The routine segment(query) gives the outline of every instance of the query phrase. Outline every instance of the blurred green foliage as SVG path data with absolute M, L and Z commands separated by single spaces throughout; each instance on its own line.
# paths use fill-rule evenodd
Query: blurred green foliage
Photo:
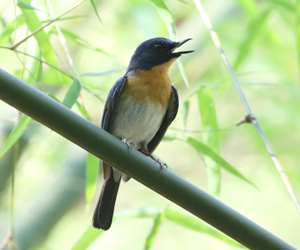
M 299 230 L 299 215 L 261 141 L 251 125 L 235 126 L 235 122 L 242 118 L 245 112 L 217 51 L 210 38 L 192 1 L 151 0 L 85 1 L 16 49 L 22 53 L 12 52 L 9 47 L 75 5 L 77 1 L 38 0 L 17 2 L 16 8 L 13 1 L 3 0 L 0 4 L 0 67 L 29 83 L 99 126 L 106 96 L 113 83 L 124 73 L 133 52 L 140 43 L 147 39 L 160 36 L 180 40 L 190 37 L 194 39 L 183 46 L 196 52 L 181 58 L 181 64 L 174 64 L 170 70 L 170 77 L 180 95 L 180 109 L 177 117 L 155 154 L 175 171 L 201 188 L 217 196 L 224 202 L 296 247 L 300 247 Z M 132 180 L 126 185 L 121 185 L 116 208 L 117 213 L 112 228 L 103 234 L 90 227 L 93 210 L 101 185 L 101 176 L 97 178 L 99 161 L 53 132 L 24 116 L 18 122 L 19 112 L 0 101 L 0 242 L 4 239 L 10 227 L 11 173 L 16 159 L 14 207 L 14 228 L 16 240 L 21 249 L 132 249 L 242 249 L 237 244 L 160 196 Z M 249 0 L 223 1 L 214 0 L 203 2 L 225 50 L 238 76 L 248 100 L 280 159 L 297 193 L 300 194 L 299 144 L 300 138 L 299 43 L 299 1 L 283 0 Z M 15 141 L 19 142 L 18 158 L 14 159 Z M 244 179 L 255 185 L 257 190 Z

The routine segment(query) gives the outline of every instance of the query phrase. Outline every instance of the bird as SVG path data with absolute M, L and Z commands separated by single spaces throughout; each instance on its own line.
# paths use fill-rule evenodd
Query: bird
M 177 90 L 171 83 L 168 73 L 170 67 L 175 60 L 183 54 L 190 53 L 194 51 L 187 51 L 175 52 L 176 49 L 191 39 L 191 38 L 186 39 L 179 42 L 175 42 L 166 38 L 157 37 L 145 41 L 137 47 L 131 59 L 125 75 L 118 79 L 112 87 L 108 95 L 104 108 L 101 124 L 101 128 L 124 142 L 129 148 L 133 148 L 141 152 L 155 161 L 163 168 L 166 164 L 155 158 L 152 154 L 164 136 L 169 126 L 175 118 L 177 114 L 179 102 Z M 102 161 L 104 181 L 99 199 L 93 215 L 93 227 L 97 229 L 108 230 L 111 226 L 116 199 L 121 179 L 127 181 L 131 178 L 104 161 Z

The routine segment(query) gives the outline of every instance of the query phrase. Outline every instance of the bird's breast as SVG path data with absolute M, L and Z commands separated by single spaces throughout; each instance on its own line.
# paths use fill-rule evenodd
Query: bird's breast
M 141 144 L 147 146 L 147 145 L 155 135 L 160 127 L 166 111 L 166 109 L 159 105 L 155 104 L 148 98 L 142 103 L 135 102 L 129 95 L 123 94 L 120 99 L 119 103 L 116 109 L 113 120 L 111 133 L 115 136 L 120 139 L 125 139 L 134 143 L 134 148 L 139 149 Z
M 149 99 L 155 104 L 162 106 L 163 108 L 167 108 L 171 94 L 171 81 L 168 74 L 168 70 L 165 69 L 169 67 L 165 65 L 161 65 L 152 68 L 151 70 L 138 70 L 136 75 L 128 77 L 126 84 L 124 87 L 124 93 L 130 94 L 133 101 L 141 103 L 145 102 L 145 100 Z
M 133 142 L 136 149 L 139 149 L 141 144 L 147 145 L 156 134 L 160 127 L 168 106 L 171 94 L 171 82 L 168 73 L 169 65 L 159 65 L 161 66 L 154 67 L 150 70 L 139 70 L 133 75 L 128 77 L 117 104 L 113 120 L 111 133 L 115 136 L 121 139 L 127 138 L 126 139 Z
M 121 139 L 127 138 L 126 139 L 133 142 L 136 149 L 138 149 L 141 144 L 147 145 L 156 134 L 160 127 L 168 106 L 171 94 L 171 81 L 165 69 L 161 67 L 155 67 L 150 70 L 139 70 L 135 75 L 127 77 L 127 81 L 123 89 L 114 114 L 111 133 L 115 136 Z

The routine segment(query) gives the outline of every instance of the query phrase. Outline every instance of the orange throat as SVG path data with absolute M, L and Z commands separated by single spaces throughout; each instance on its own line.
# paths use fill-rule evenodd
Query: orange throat
M 151 70 L 138 70 L 136 75 L 128 77 L 126 85 L 124 87 L 124 92 L 130 94 L 133 101 L 142 103 L 149 99 L 155 104 L 162 106 L 163 108 L 167 108 L 171 94 L 171 81 L 168 74 L 169 69 L 172 64 L 176 59 L 176 57 L 168 62 L 158 66 L 153 67 Z

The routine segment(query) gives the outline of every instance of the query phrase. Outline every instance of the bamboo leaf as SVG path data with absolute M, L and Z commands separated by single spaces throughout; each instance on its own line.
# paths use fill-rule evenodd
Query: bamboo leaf
M 173 141 L 177 139 L 176 135 L 171 135 L 173 136 L 164 136 L 162 140 L 165 141 Z
M 97 16 L 100 22 L 102 23 L 101 19 L 98 13 L 96 4 L 95 4 L 94 0 L 90 0 L 91 3 L 94 9 L 95 13 Z
M 177 59 L 177 64 L 181 75 L 183 80 L 184 80 L 186 87 L 189 88 L 189 83 L 186 75 L 184 69 L 183 65 L 180 58 Z
M 163 22 L 164 22 L 168 30 L 169 35 L 172 40 L 175 40 L 176 38 L 176 26 L 174 20 L 170 11 L 163 0 L 150 0 L 156 7 L 156 9 Z M 184 81 L 187 87 L 189 87 L 189 85 L 188 80 L 184 71 L 184 69 L 180 59 L 177 59 L 177 62 L 179 70 Z
M 199 142 L 192 138 L 188 138 L 186 142 L 192 146 L 200 153 L 204 154 L 212 159 L 217 164 L 235 176 L 247 182 L 253 186 L 256 187 L 255 185 L 248 180 L 237 170 L 221 157 L 209 148 L 202 143 Z
M 38 61 L 39 65 L 38 63 L 39 67 L 38 65 L 37 79 L 37 82 L 41 82 L 43 77 L 43 66 L 41 61 Z M 42 58 L 41 52 L 39 58 L 42 59 L 41 56 Z
M 60 18 L 56 20 L 56 22 L 61 21 L 69 20 L 72 19 L 85 18 L 90 16 L 92 15 L 77 15 L 75 16 L 71 16 L 63 18 L 63 17 Z M 52 21 L 52 19 L 49 19 L 41 21 L 41 23 L 48 23 Z
M 100 76 L 107 75 L 122 71 L 126 69 L 127 68 L 120 68 L 122 69 L 112 70 L 108 71 L 100 72 L 86 73 L 81 75 L 81 76 L 86 77 L 95 77 Z
M 198 105 L 202 123 L 203 130 L 218 130 L 218 125 L 216 111 L 213 96 L 212 90 L 208 88 L 204 88 L 199 91 L 197 96 L 198 100 Z M 221 180 L 221 172 L 220 168 L 216 162 L 208 156 L 204 156 L 204 161 L 206 166 L 209 188 L 213 195 L 218 196 L 220 192 Z M 204 144 L 214 151 L 218 156 L 220 153 L 220 146 L 219 142 L 218 133 L 202 133 Z
M 189 3 L 184 1 L 185 0 L 176 0 L 184 4 L 189 5 Z
M 0 158 L 13 146 L 23 133 L 31 120 L 31 118 L 25 115 L 22 115 L 22 116 L 17 124 L 9 135 L 0 153 Z
M 270 13 L 270 10 L 266 10 L 259 15 L 250 22 L 247 29 L 247 34 L 244 40 L 241 44 L 239 48 L 239 53 L 233 65 L 236 70 L 244 61 L 250 53 L 256 39 L 262 30 L 265 24 Z
M 73 79 L 70 78 L 63 75 L 59 78 L 59 77 L 51 72 L 47 71 L 43 71 L 43 73 L 42 82 L 51 85 L 69 86 L 70 86 L 71 83 L 72 85 Z M 60 80 L 62 79 L 63 81 Z
M 203 222 L 198 219 L 195 219 L 191 217 L 177 212 L 169 209 L 165 210 L 165 215 L 166 219 L 192 230 L 208 234 L 213 237 L 214 237 L 220 240 L 235 246 L 240 246 L 238 247 L 246 248 L 245 247 L 223 234 L 216 230 L 210 226 Z
M 184 100 L 182 114 L 182 118 L 183 128 L 186 128 L 187 119 L 189 110 L 190 103 L 189 100 L 186 100 L 185 102 Z
M 92 45 L 88 42 L 82 38 L 75 34 L 71 32 L 61 28 L 61 31 L 65 38 L 77 44 L 82 47 L 105 54 L 107 55 L 107 53 L 100 49 Z M 53 28 L 51 29 L 51 33 L 58 35 L 57 29 Z
M 75 77 L 72 84 L 68 90 L 62 103 L 62 104 L 71 109 L 76 102 L 80 94 L 81 89 L 81 85 L 79 80 L 76 78 Z
M 86 196 L 86 211 L 88 211 L 94 195 L 96 190 L 96 185 L 99 172 L 99 168 L 100 160 L 99 158 L 89 153 L 88 153 L 87 157 L 86 166 L 86 188 L 85 192 Z
M 257 5 L 255 1 L 244 0 L 240 0 L 238 1 L 237 1 L 243 8 L 246 13 L 250 16 L 252 17 L 257 13 L 258 9 Z
M 167 28 L 172 39 L 174 38 L 176 34 L 175 23 L 171 14 L 171 13 L 166 5 L 163 0 L 150 0 L 156 7 L 156 9 L 163 22 L 164 22 Z
M 58 102 L 61 103 L 52 93 L 48 93 L 47 95 Z
M 92 119 L 89 113 L 88 112 L 85 108 L 83 104 L 82 104 L 77 101 L 76 103 L 78 108 L 79 109 L 81 113 L 85 118 L 86 119 L 90 121 L 92 121 Z
M 8 24 L 8 26 L 7 24 L 3 32 L 1 33 L 0 38 L 0 44 L 4 44 L 10 37 L 15 30 L 15 21 L 13 21 Z M 17 18 L 17 28 L 19 28 L 25 24 L 25 19 L 24 15 L 19 15 Z
M 297 0 L 296 3 L 296 13 L 295 11 L 296 17 L 296 29 L 297 45 L 298 61 L 298 74 L 300 77 L 300 0 Z
M 33 36 L 35 37 L 41 52 L 46 61 L 54 65 L 54 66 L 58 66 L 58 65 L 55 53 L 50 43 L 49 39 L 44 30 L 42 30 Z M 34 11 L 32 9 L 22 8 L 20 9 L 25 17 L 25 20 L 29 30 L 32 32 L 42 27 L 42 25 Z M 29 0 L 22 0 L 22 3 L 29 4 Z
M 153 243 L 160 228 L 165 217 L 165 211 L 161 212 L 155 217 L 154 223 L 150 232 L 146 240 L 145 247 L 144 245 L 144 250 L 149 250 L 153 244 Z
M 142 218 L 155 217 L 160 213 L 158 209 L 154 207 L 142 207 L 144 208 L 137 209 L 123 210 L 119 212 L 116 212 L 114 216 L 116 217 L 123 216 L 129 216 L 133 217 Z
M 103 230 L 99 230 L 95 229 L 92 225 L 87 228 L 87 229 L 84 233 L 78 240 L 71 249 L 72 250 L 84 250 L 88 248 L 104 231 Z
M 283 7 L 288 10 L 294 12 L 295 10 L 294 4 L 287 2 L 289 1 L 283 0 L 269 0 L 269 2 L 279 5 L 282 7 Z
M 17 6 L 21 7 L 19 8 L 30 9 L 40 11 L 46 13 L 48 15 L 49 15 L 46 11 L 39 9 L 35 7 L 28 3 L 23 2 L 19 2 L 18 1 Z
M 37 82 L 41 82 L 43 77 L 43 75 L 42 58 L 41 52 L 39 52 L 39 60 L 34 60 L 33 62 L 29 63 L 26 64 L 27 71 L 25 72 L 24 77 L 23 76 L 25 82 L 31 85 L 32 85 Z M 51 73 L 53 74 L 52 71 Z

